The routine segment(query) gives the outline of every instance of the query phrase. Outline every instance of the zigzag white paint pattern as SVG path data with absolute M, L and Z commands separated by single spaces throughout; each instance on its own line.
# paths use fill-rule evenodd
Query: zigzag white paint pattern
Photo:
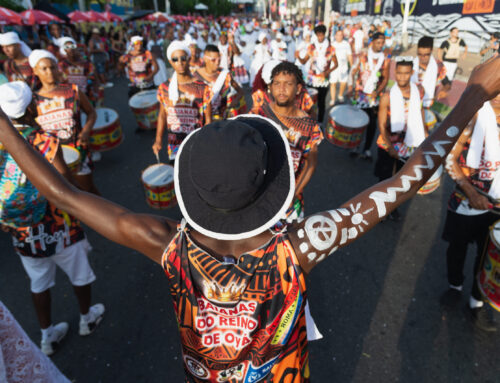
M 385 204 L 391 202 L 391 203 L 396 201 L 396 194 L 399 192 L 407 192 L 411 187 L 413 181 L 420 181 L 422 178 L 422 169 L 430 169 L 434 167 L 434 162 L 431 156 L 434 155 L 443 158 L 446 153 L 446 151 L 443 146 L 451 143 L 451 141 L 437 141 L 432 143 L 435 151 L 424 152 L 423 154 L 426 161 L 426 165 L 415 165 L 413 169 L 415 174 L 414 176 L 404 175 L 400 177 L 402 185 L 401 187 L 389 187 L 386 192 L 377 191 L 370 194 L 369 198 L 375 202 L 378 212 L 380 218 L 386 215 L 386 208 Z

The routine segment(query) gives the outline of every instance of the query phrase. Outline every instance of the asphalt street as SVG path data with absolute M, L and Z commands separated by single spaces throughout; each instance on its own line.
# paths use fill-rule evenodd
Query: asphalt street
M 312 382 L 500 382 L 500 334 L 486 335 L 474 330 L 465 317 L 464 311 L 471 285 L 472 261 L 476 249 L 470 246 L 463 299 L 456 307 L 447 308 L 439 302 L 447 287 L 445 264 L 446 243 L 440 239 L 452 182 L 444 175 L 440 189 L 429 195 L 414 197 L 403 206 L 401 220 L 383 222 L 352 245 L 339 251 L 308 276 L 310 308 L 324 339 L 310 343 L 310 365 Z M 67 277 L 59 269 L 56 286 L 52 289 L 53 322 L 66 321 L 70 323 L 69 334 L 52 360 L 71 381 L 79 383 L 183 382 L 183 372 L 178 333 L 166 277 L 160 266 L 138 253 L 114 244 L 88 229 L 87 233 L 93 249 L 89 257 L 98 279 L 93 286 L 93 302 L 105 303 L 106 313 L 101 326 L 90 337 L 80 337 L 77 332 L 79 316 L 76 300 Z M 126 81 L 122 79 L 115 82 L 114 88 L 106 90 L 106 105 L 118 111 L 125 137 L 121 146 L 103 154 L 102 160 L 96 164 L 95 181 L 103 196 L 136 212 L 164 215 L 176 219 L 181 218 L 178 207 L 163 211 L 151 209 L 146 204 L 140 177 L 141 171 L 156 161 L 151 149 L 155 132 L 135 133 L 136 121 L 128 106 Z M 347 151 L 337 148 L 325 141 L 320 145 L 318 168 L 305 192 L 306 214 L 334 208 L 375 182 L 372 162 L 351 158 Z M 0 297 L 35 343 L 39 343 L 40 333 L 29 291 L 29 281 L 18 258 L 13 252 L 10 237 L 4 233 L 0 238 L 0 250 L 4 255 L 0 275 Z

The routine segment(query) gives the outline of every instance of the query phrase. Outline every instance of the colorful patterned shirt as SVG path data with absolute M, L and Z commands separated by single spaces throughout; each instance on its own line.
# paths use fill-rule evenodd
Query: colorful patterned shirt
M 179 227 L 179 232 L 166 249 L 162 259 L 162 265 L 168 278 L 181 339 L 186 382 L 286 382 L 291 383 L 308 382 L 309 375 L 306 327 L 304 310 L 306 295 L 305 278 L 286 233 L 277 233 L 266 245 L 240 256 L 237 264 L 220 262 L 199 247 L 191 240 L 188 229 Z
M 29 62 L 28 58 L 26 57 L 21 64 L 17 64 L 14 60 L 10 59 L 6 61 L 5 68 L 5 74 L 10 82 L 17 81 L 24 81 L 29 85 L 32 90 L 38 88 L 40 84 L 38 77 L 34 74 Z
M 312 148 L 317 147 L 321 142 L 323 138 L 323 134 L 317 121 L 309 117 L 295 117 L 277 116 L 272 110 L 269 104 L 267 103 L 259 107 L 252 109 L 252 113 L 266 117 L 278 123 L 282 128 L 289 142 L 295 173 L 295 177 L 297 180 L 305 166 L 309 154 Z M 286 218 L 290 221 L 299 218 L 303 216 L 304 206 L 304 200 L 302 195 L 297 195 L 291 206 L 286 213 Z
M 364 89 L 365 85 L 370 78 L 371 72 L 369 68 L 368 57 L 367 53 L 362 53 L 359 57 L 358 67 L 359 67 L 355 83 L 355 98 L 356 102 L 360 107 L 365 108 L 376 106 L 379 104 L 380 95 L 374 98 L 369 94 L 364 93 Z M 377 89 L 379 85 L 383 80 L 383 75 L 384 69 L 390 65 L 390 59 L 386 56 L 382 65 L 380 69 L 377 73 L 378 80 L 376 86 L 375 84 L 375 89 Z
M 18 255 L 40 258 L 47 258 L 60 252 L 64 249 L 84 239 L 85 234 L 78 220 L 51 204 L 47 203 L 45 214 L 40 222 L 27 226 L 9 230 L 12 236 L 14 249 Z
M 147 81 L 144 79 L 152 74 L 152 67 L 153 59 L 152 55 L 149 51 L 145 51 L 138 55 L 134 56 L 130 54 L 125 55 L 127 59 L 126 63 L 130 84 L 131 86 L 135 86 L 141 88 L 146 88 L 154 85 L 153 79 Z
M 226 78 L 217 98 L 216 98 L 212 104 L 212 116 L 214 120 L 223 119 L 228 105 L 228 96 L 231 90 L 231 86 L 232 78 L 229 71 Z M 217 79 L 217 77 L 212 81 L 207 81 L 198 71 L 194 72 L 194 76 L 197 80 L 202 82 L 209 86 L 212 94 L 214 93 L 212 89 Z M 223 70 L 219 70 L 218 74 L 219 73 Z
M 310 44 L 308 48 L 308 52 L 310 59 L 309 66 L 309 70 L 307 78 L 307 82 L 308 86 L 317 87 L 329 87 L 329 77 L 322 74 L 327 68 L 326 66 L 328 62 L 330 62 L 335 54 L 335 49 L 330 45 L 325 38 L 325 48 L 321 50 L 314 44 Z M 318 46 L 322 46 L 321 44 Z
M 37 106 L 38 116 L 36 120 L 43 130 L 58 137 L 62 144 L 76 146 L 77 138 L 82 129 L 80 118 L 80 104 L 78 88 L 75 84 L 59 84 L 50 97 L 45 96 L 35 93 L 34 96 Z
M 72 63 L 66 58 L 64 58 L 59 61 L 58 66 L 60 71 L 62 75 L 63 82 L 77 85 L 82 92 L 87 93 L 87 88 L 90 82 L 95 80 L 95 73 L 94 65 L 89 61 L 84 61 L 77 63 Z
M 494 163 L 484 160 L 484 151 L 481 159 L 480 164 L 478 169 L 468 167 L 466 161 L 471 141 L 470 138 L 464 145 L 462 152 L 458 159 L 458 164 L 470 183 L 475 187 L 485 193 L 488 193 L 494 179 L 496 173 L 500 167 L 500 162 Z M 452 193 L 448 202 L 448 209 L 454 212 L 462 213 L 466 213 L 468 209 L 460 209 L 462 202 L 466 202 L 468 198 L 458 185 Z
M 309 114 L 309 115 L 313 115 L 317 109 L 315 104 L 311 96 L 308 92 L 306 87 L 302 87 L 302 89 L 298 96 L 297 95 L 295 106 L 300 109 Z M 252 93 L 252 102 L 253 100 L 252 108 L 258 108 L 262 106 L 266 103 L 271 102 L 272 97 L 270 93 L 264 91 L 259 89 Z
M 29 225 L 40 221 L 45 213 L 47 201 L 38 191 L 28 179 L 8 152 L 3 149 L 0 152 L 0 224 L 5 227 L 19 227 Z M 26 126 L 17 126 L 21 135 L 51 163 L 54 159 L 58 149 L 59 141 L 54 137 L 44 132 L 39 129 Z
M 172 102 L 169 98 L 168 91 L 170 80 L 161 84 L 158 89 L 157 96 L 159 102 L 166 112 L 166 121 L 168 133 L 168 153 L 170 159 L 175 159 L 179 147 L 186 136 L 193 131 L 200 128 L 205 125 L 205 111 L 207 106 L 211 99 L 211 92 L 209 87 L 202 82 L 195 79 L 190 83 L 183 84 L 179 86 L 179 98 L 174 106 Z

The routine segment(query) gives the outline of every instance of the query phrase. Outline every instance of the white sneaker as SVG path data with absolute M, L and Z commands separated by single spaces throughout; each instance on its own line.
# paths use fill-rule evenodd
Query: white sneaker
M 104 304 L 99 303 L 90 307 L 88 315 L 89 317 L 86 321 L 81 315 L 80 319 L 79 330 L 79 335 L 84 336 L 89 335 L 94 332 L 95 328 L 98 326 L 102 319 L 105 311 Z
M 52 332 L 44 339 L 42 337 L 41 344 L 41 350 L 45 355 L 50 356 L 58 349 L 60 341 L 65 337 L 68 331 L 69 327 L 68 323 L 64 322 L 61 322 L 53 326 Z

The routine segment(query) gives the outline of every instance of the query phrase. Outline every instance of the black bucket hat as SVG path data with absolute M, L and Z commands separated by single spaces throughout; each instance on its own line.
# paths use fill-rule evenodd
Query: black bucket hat
M 175 190 L 180 209 L 187 222 L 192 228 L 209 237 L 224 240 L 233 240 L 249 238 L 259 234 L 270 228 L 284 216 L 293 199 L 295 188 L 294 170 L 288 142 L 280 126 L 271 120 L 257 115 L 245 114 L 229 120 L 215 122 L 191 133 L 183 142 L 177 154 L 175 164 Z

